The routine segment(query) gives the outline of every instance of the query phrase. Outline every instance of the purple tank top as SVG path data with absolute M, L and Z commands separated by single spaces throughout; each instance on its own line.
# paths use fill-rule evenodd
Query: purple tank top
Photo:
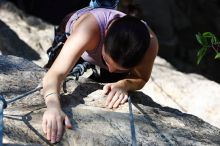
M 99 25 L 101 38 L 99 43 L 97 47 L 91 51 L 87 51 L 83 53 L 81 57 L 86 61 L 87 61 L 95 65 L 101 66 L 100 67 L 108 70 L 107 66 L 103 63 L 102 56 L 101 51 L 102 53 L 103 43 L 104 43 L 105 31 L 107 28 L 109 23 L 116 18 L 119 18 L 125 16 L 125 14 L 116 10 L 111 9 L 99 8 L 93 9 L 89 7 L 87 7 L 85 8 L 80 10 L 73 14 L 67 23 L 65 31 L 68 33 L 69 33 L 72 31 L 72 27 L 76 20 L 82 15 L 86 13 L 90 13 L 95 16 L 96 19 Z M 120 72 L 122 71 L 118 71 L 116 72 Z

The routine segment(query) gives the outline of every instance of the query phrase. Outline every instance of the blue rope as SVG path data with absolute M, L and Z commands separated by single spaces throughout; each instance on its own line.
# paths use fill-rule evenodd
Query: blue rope
M 15 97 L 11 99 L 7 100 L 7 104 L 9 104 L 16 101 L 17 100 L 18 100 L 24 97 L 33 93 L 42 89 L 43 88 L 42 85 L 38 85 L 36 88 L 25 93 Z
M 36 87 L 36 88 L 21 95 L 15 97 L 6 101 L 4 97 L 5 96 L 0 95 L 0 145 L 2 144 L 3 128 L 3 108 L 4 110 L 7 106 L 7 104 L 9 104 L 24 97 L 42 89 L 43 88 L 41 84 Z M 94 70 L 95 70 L 93 66 L 89 63 L 88 62 L 84 62 L 81 64 L 77 64 L 76 67 L 74 67 L 70 74 L 76 77 L 76 80 L 78 80 L 79 76 L 83 75 L 84 71 L 85 73 L 87 69 L 92 68 Z M 132 111 L 131 97 L 129 96 L 128 98 L 129 110 L 130 126 L 131 130 L 131 134 L 132 146 L 137 146 L 135 129 L 134 122 L 134 117 Z
M 7 108 L 7 102 L 2 94 L 1 96 L 0 94 L 0 100 L 3 106 L 2 107 L 3 109 Z
M 131 97 L 129 95 L 128 100 L 129 108 L 129 112 L 130 118 L 129 116 L 130 120 L 130 124 L 131 132 L 132 146 L 137 146 L 136 136 L 134 122 L 134 117 L 132 111 Z
M 3 100 L 0 100 L 0 145 L 2 145 L 3 129 L 3 112 L 4 104 Z M 4 97 L 0 95 L 1 98 L 5 98 Z

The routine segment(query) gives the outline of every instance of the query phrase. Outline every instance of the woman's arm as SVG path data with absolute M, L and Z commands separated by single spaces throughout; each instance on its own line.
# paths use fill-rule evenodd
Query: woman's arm
M 125 103 L 128 97 L 127 91 L 133 91 L 141 89 L 146 83 L 149 79 L 151 74 L 154 61 L 158 52 L 158 41 L 156 36 L 150 29 L 151 40 L 149 48 L 145 54 L 143 58 L 139 64 L 132 70 L 127 78 L 117 81 L 119 82 L 114 83 L 110 83 L 106 85 L 105 85 L 103 89 L 105 94 L 108 94 L 106 102 L 106 106 L 108 106 L 108 108 L 117 107 L 118 107 L 119 104 L 121 104 Z
M 47 109 L 44 114 L 43 118 L 42 127 L 43 125 L 43 130 L 47 135 L 47 139 L 53 143 L 59 141 L 62 136 L 63 132 L 63 122 L 67 127 L 71 127 L 70 121 L 66 115 L 62 112 L 59 99 L 60 87 L 61 83 L 68 74 L 77 61 L 80 57 L 84 51 L 89 50 L 95 48 L 99 41 L 99 30 L 98 25 L 95 18 L 90 14 L 85 14 L 79 18 L 73 27 L 73 31 L 66 41 L 60 53 L 51 67 L 46 74 L 43 79 L 43 89 L 45 100 L 46 106 L 47 104 Z

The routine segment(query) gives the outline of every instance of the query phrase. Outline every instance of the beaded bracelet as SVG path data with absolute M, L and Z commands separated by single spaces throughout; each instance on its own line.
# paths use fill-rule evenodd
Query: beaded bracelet
M 58 93 L 54 92 L 48 94 L 43 98 L 46 98 L 51 95 L 55 95 L 54 94 L 58 95 Z

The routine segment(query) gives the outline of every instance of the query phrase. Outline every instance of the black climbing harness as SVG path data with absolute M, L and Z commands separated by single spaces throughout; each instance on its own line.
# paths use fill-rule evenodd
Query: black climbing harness
M 82 64 L 77 64 L 72 70 L 69 74 L 69 76 L 74 76 L 76 81 L 77 79 L 78 81 L 80 75 L 81 77 L 84 73 L 85 72 L 89 69 L 92 69 L 94 75 L 97 76 L 98 76 L 98 73 L 95 67 L 95 65 L 91 64 L 90 63 L 85 61 L 86 62 L 80 63 Z
M 46 68 L 50 68 L 55 60 L 56 58 L 59 54 L 67 38 L 67 36 L 71 35 L 68 33 L 62 33 L 64 34 L 59 34 L 55 35 L 55 37 L 51 47 L 47 50 L 48 57 L 49 59 L 47 63 L 44 67 Z M 57 31 L 55 27 L 55 32 Z
M 73 13 L 69 13 L 71 14 L 69 14 L 64 18 L 59 26 L 54 28 L 55 35 L 52 45 L 47 51 L 47 52 L 49 59 L 47 63 L 44 67 L 46 68 L 50 68 L 55 60 L 59 54 L 64 44 L 67 39 L 67 37 L 71 34 L 65 30 L 68 20 L 73 16 Z M 76 17 L 74 17 L 74 20 L 76 20 L 80 17 L 78 15 L 80 14 L 91 10 L 95 8 L 90 7 L 86 7 L 84 8 L 79 10 L 75 12 L 74 12 L 76 15 Z

